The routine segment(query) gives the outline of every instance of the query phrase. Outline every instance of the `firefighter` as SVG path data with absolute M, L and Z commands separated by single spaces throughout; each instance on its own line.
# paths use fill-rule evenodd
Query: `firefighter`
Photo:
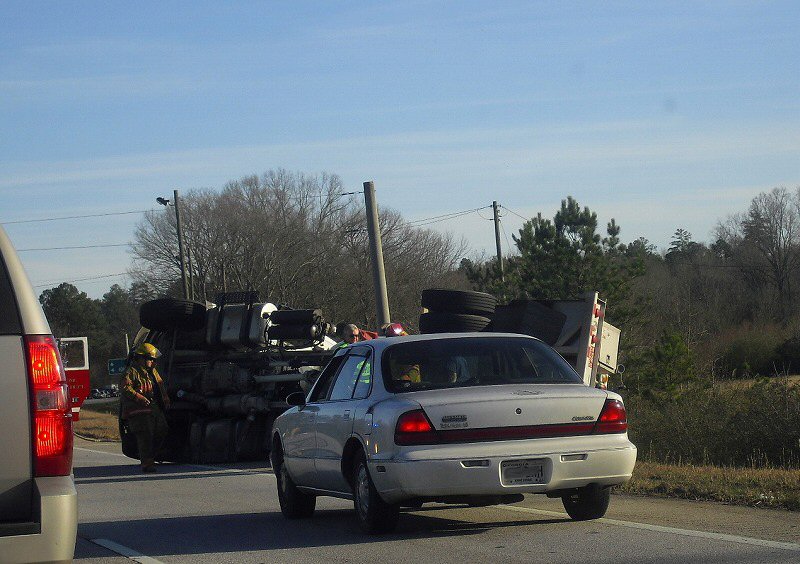
M 156 347 L 149 343 L 142 343 L 135 350 L 130 365 L 122 377 L 120 389 L 122 418 L 127 421 L 128 428 L 136 438 L 142 472 L 156 472 L 155 457 L 167 434 L 167 422 L 163 411 L 170 406 L 164 384 L 155 367 L 156 359 L 162 355 Z

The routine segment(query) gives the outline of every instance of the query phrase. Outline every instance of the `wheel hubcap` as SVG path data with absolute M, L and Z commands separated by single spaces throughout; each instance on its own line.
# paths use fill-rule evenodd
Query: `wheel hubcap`
M 362 464 L 358 469 L 356 488 L 357 505 L 360 515 L 365 518 L 367 516 L 369 508 L 369 480 L 366 469 Z

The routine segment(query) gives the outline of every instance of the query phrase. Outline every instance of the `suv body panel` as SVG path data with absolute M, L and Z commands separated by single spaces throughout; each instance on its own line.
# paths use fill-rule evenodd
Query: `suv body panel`
M 1 522 L 12 521 L 27 521 L 31 519 L 32 509 L 31 499 L 33 494 L 31 448 L 31 426 L 30 403 L 18 398 L 28 398 L 28 387 L 23 344 L 20 336 L 0 336 L 0 356 L 3 360 L 0 376 L 3 392 L 0 396 L 0 450 L 3 454 L 3 462 L 0 466 L 0 518 Z
M 2 227 L 0 227 L 0 315 L 5 319 L 0 325 L 0 385 L 3 391 L 0 395 L 0 450 L 3 454 L 3 461 L 0 465 L 0 557 L 3 562 L 72 561 L 77 531 L 77 496 L 73 475 L 33 478 L 31 399 L 24 335 L 51 335 L 51 329 L 16 252 Z

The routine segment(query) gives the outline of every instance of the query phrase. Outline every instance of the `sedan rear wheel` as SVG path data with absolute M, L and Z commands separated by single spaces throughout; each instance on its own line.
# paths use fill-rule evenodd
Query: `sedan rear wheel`
M 589 487 L 581 488 L 574 493 L 563 496 L 562 501 L 565 509 L 571 518 L 575 520 L 588 520 L 600 518 L 604 516 L 608 508 L 610 501 L 610 487 L 587 486 Z
M 279 502 L 283 515 L 287 518 L 292 519 L 307 518 L 312 516 L 315 509 L 316 497 L 312 495 L 306 494 L 299 490 L 289 475 L 284 463 L 282 452 L 278 451 L 273 455 L 272 462 L 273 470 L 277 480 L 277 486 Z
M 399 517 L 399 505 L 386 503 L 379 495 L 369 475 L 365 458 L 362 453 L 356 460 L 353 469 L 354 507 L 359 524 L 363 531 L 369 534 L 383 533 L 392 531 L 396 527 Z

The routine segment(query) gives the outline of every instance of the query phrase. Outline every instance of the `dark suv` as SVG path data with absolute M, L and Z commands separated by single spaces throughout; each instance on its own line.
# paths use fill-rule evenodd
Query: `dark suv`
M 2 458 L 0 465 L 0 561 L 5 562 L 71 561 L 74 555 L 77 527 L 77 495 L 72 474 L 72 454 L 73 444 L 71 408 L 65 373 L 56 342 L 19 259 L 4 230 L 0 227 L 0 386 L 0 451 Z

